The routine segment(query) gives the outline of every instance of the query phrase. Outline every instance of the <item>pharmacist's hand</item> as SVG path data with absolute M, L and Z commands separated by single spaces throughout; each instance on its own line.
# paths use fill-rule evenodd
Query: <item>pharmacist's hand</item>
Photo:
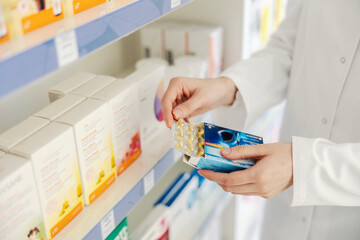
M 199 174 L 212 181 L 216 182 L 222 187 L 224 191 L 240 195 L 249 195 L 260 196 L 267 199 L 272 198 L 288 188 L 293 184 L 292 157 L 292 147 L 291 143 L 277 143 L 275 144 L 269 144 L 245 146 L 238 146 L 228 149 L 223 149 L 222 154 L 226 159 L 233 160 L 251 158 L 257 159 L 257 163 L 252 167 L 246 170 L 229 173 L 218 173 L 208 170 L 199 170 Z
M 169 86 L 162 100 L 162 109 L 164 118 L 166 125 L 170 128 L 173 123 L 173 117 L 177 120 L 181 118 L 186 118 L 202 114 L 219 106 L 232 104 L 235 98 L 235 94 L 237 90 L 235 85 L 231 79 L 223 77 L 210 79 L 180 78 L 173 78 L 170 82 Z

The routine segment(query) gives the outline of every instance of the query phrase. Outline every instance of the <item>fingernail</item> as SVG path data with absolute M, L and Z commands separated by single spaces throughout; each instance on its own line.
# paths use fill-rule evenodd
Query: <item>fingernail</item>
M 197 173 L 203 177 L 203 173 L 202 175 L 201 171 L 197 171 L 199 172 Z
M 231 149 L 229 148 L 225 149 L 223 149 L 222 148 L 221 153 L 227 155 L 231 153 Z
M 178 119 L 182 117 L 182 110 L 177 108 L 178 109 L 174 109 L 173 113 L 176 119 Z

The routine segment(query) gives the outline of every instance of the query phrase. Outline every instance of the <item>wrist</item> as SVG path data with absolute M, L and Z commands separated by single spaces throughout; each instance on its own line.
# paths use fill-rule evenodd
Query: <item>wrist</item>
M 238 90 L 235 84 L 232 79 L 231 79 L 227 77 L 220 77 L 220 78 L 222 82 L 225 86 L 225 90 L 226 89 L 224 94 L 223 103 L 224 106 L 230 106 L 234 103 L 236 96 L 237 90 Z

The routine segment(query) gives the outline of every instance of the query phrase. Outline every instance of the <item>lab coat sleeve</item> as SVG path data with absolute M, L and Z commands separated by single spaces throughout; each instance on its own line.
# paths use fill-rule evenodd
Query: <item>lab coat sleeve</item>
M 235 103 L 231 108 L 223 107 L 214 112 L 214 118 L 215 122 L 219 122 L 225 126 L 238 129 L 247 128 L 253 123 L 269 108 L 281 102 L 286 96 L 286 92 L 290 75 L 297 30 L 302 7 L 302 1 L 292 1 L 293 7 L 287 17 L 279 27 L 279 28 L 273 35 L 267 46 L 262 50 L 254 54 L 251 58 L 239 62 L 224 71 L 221 76 L 227 77 L 233 80 L 238 90 Z M 230 116 L 231 123 L 223 116 Z M 241 105 L 245 110 L 238 111 Z M 238 126 L 233 124 L 238 122 Z
M 292 141 L 293 153 L 293 187 L 289 193 L 291 206 L 320 205 L 356 206 L 360 206 L 360 143 L 354 143 L 336 144 L 328 140 L 322 139 L 313 139 L 298 137 L 293 137 Z

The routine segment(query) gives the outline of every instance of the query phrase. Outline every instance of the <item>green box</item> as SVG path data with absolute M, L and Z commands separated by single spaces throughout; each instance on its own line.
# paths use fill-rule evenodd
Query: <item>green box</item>
M 124 218 L 124 219 L 111 233 L 106 239 L 107 240 L 127 240 L 129 239 L 129 235 L 128 228 L 127 218 Z

